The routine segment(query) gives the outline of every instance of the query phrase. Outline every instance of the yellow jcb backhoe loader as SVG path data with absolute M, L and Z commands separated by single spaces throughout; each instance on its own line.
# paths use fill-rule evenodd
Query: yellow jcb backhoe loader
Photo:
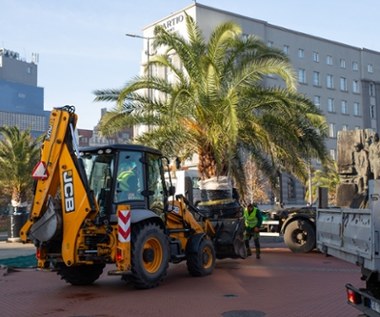
M 34 198 L 28 220 L 19 233 L 24 242 L 31 242 L 35 243 L 39 269 L 54 268 L 64 280 L 74 285 L 88 285 L 98 279 L 107 263 L 116 265 L 107 271 L 111 275 L 118 275 L 132 282 L 136 288 L 149 288 L 157 286 L 167 274 L 169 263 L 177 263 L 186 260 L 189 273 L 194 276 L 204 276 L 212 273 L 216 258 L 246 258 L 246 253 L 243 241 L 244 222 L 239 212 L 234 217 L 225 217 L 219 214 L 206 214 L 189 204 L 183 196 L 177 196 L 170 201 L 169 197 L 175 192 L 170 179 L 166 182 L 165 173 L 168 168 L 168 161 L 158 150 L 143 146 L 128 144 L 118 144 L 78 149 L 75 139 L 75 127 L 78 119 L 73 106 L 52 109 L 49 127 L 42 145 L 40 162 L 36 166 L 32 173 L 35 179 Z

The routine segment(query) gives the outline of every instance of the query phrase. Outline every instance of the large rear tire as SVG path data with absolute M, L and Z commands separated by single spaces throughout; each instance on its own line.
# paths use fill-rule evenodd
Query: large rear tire
M 312 224 L 305 220 L 294 220 L 288 224 L 285 230 L 284 237 L 284 242 L 292 252 L 297 253 L 306 253 L 311 251 L 315 248 L 316 244 L 316 235 L 315 230 Z
M 215 251 L 213 245 L 211 241 L 207 239 L 202 239 L 199 245 L 197 252 L 190 252 L 186 255 L 187 257 L 187 266 L 189 273 L 193 276 L 197 277 L 204 276 L 208 275 L 212 273 L 215 267 L 215 258 L 216 260 Z
M 132 229 L 132 257 L 131 259 L 132 269 L 131 281 L 136 288 L 141 289 L 146 289 L 156 287 L 163 280 L 166 275 L 169 264 L 169 246 L 168 239 L 159 225 L 152 223 L 144 223 L 140 225 L 135 225 Z
M 57 265 L 56 270 L 57 268 L 57 274 L 61 276 L 61 279 L 65 280 L 66 282 L 76 286 L 85 285 L 90 285 L 99 278 L 103 271 L 105 264 L 82 265 L 76 266 L 72 266 L 68 267 L 63 263 Z

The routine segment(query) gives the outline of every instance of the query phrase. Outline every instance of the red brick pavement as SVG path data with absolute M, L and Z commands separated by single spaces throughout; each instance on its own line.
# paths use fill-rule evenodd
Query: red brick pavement
M 118 278 L 104 273 L 93 286 L 75 287 L 65 283 L 53 272 L 43 272 L 32 269 L 25 269 L 5 274 L 0 270 L 0 316 L 9 317 L 26 317 L 43 316 L 66 317 L 116 317 L 120 316 L 137 317 L 290 317 L 344 317 L 359 316 L 358 311 L 346 304 L 344 284 L 348 282 L 360 287 L 360 273 L 358 267 L 331 257 L 326 257 L 317 252 L 306 254 L 293 254 L 288 249 L 265 248 L 261 260 L 256 260 L 253 256 L 246 260 L 234 260 L 230 259 L 218 261 L 215 271 L 210 277 L 195 278 L 188 275 L 185 263 L 172 265 L 164 282 L 157 288 L 149 290 L 136 290 Z

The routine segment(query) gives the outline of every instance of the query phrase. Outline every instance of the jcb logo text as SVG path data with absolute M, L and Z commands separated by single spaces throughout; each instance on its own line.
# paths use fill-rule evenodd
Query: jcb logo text
M 75 211 L 74 194 L 73 178 L 71 170 L 63 172 L 63 180 L 64 186 L 63 190 L 65 207 L 66 212 L 71 212 Z

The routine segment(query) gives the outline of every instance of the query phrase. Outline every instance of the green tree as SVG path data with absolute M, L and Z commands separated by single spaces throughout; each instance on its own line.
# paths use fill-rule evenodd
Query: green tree
M 244 158 L 248 152 L 260 170 L 264 171 L 274 183 L 279 169 L 289 172 L 304 180 L 307 178 L 307 162 L 312 158 L 317 158 L 323 162 L 326 156 L 324 141 L 326 133 L 326 124 L 324 118 L 316 107 L 306 98 L 296 92 L 296 82 L 293 70 L 289 60 L 280 50 L 268 47 L 255 36 L 243 37 L 241 27 L 233 22 L 223 23 L 215 28 L 207 41 L 199 28 L 190 16 L 186 16 L 187 32 L 186 37 L 166 31 L 162 26 L 155 27 L 154 40 L 155 49 L 166 48 L 165 52 L 150 58 L 148 67 L 162 67 L 175 77 L 174 83 L 158 76 L 139 76 L 133 79 L 122 89 L 95 90 L 96 101 L 117 101 L 117 105 L 103 117 L 100 123 L 100 131 L 106 135 L 110 135 L 128 126 L 142 124 L 155 127 L 137 139 L 138 142 L 159 148 L 167 155 L 183 159 L 197 153 L 199 160 L 198 168 L 203 184 L 212 179 L 219 183 L 222 179 L 235 180 L 235 185 L 243 185 L 245 181 L 243 172 Z M 265 88 L 263 84 L 268 76 L 278 79 L 278 87 Z M 151 90 L 154 94 L 146 94 L 147 90 Z
M 328 201 L 329 205 L 336 205 L 336 195 L 337 187 L 340 182 L 340 179 L 336 163 L 331 161 L 326 168 L 322 170 L 316 170 L 313 174 L 311 181 L 311 190 L 313 201 L 317 200 L 317 194 L 318 188 L 328 188 Z M 310 189 L 308 188 L 305 194 L 305 200 L 309 201 L 309 195 L 310 195 L 309 191 Z
M 25 207 L 31 198 L 33 181 L 31 174 L 33 168 L 38 161 L 40 153 L 39 139 L 33 139 L 29 131 L 20 131 L 16 126 L 10 127 L 5 126 L 0 128 L 0 133 L 1 137 L 0 144 L 0 186 L 5 194 L 9 195 L 12 207 Z

